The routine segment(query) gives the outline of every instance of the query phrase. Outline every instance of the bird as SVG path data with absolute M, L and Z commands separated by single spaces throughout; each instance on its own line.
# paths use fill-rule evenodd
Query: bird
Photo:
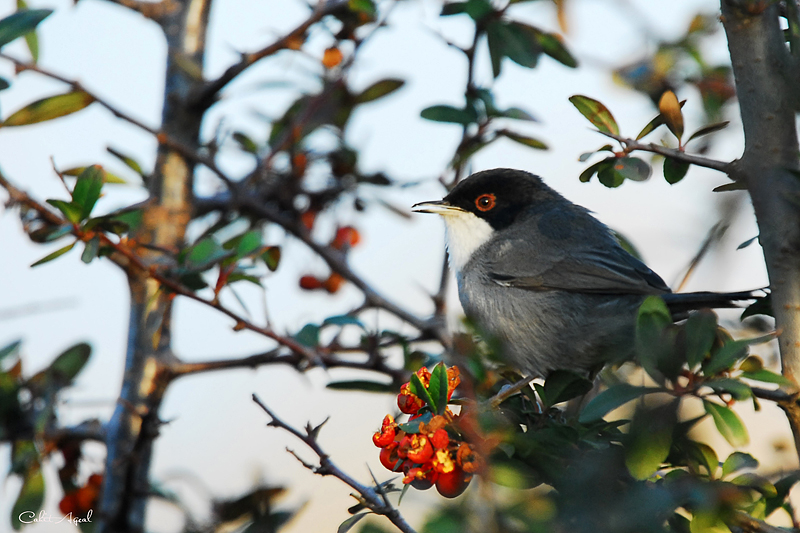
M 440 214 L 444 221 L 449 265 L 455 273 L 460 301 L 466 315 L 476 323 L 480 331 L 499 341 L 505 361 L 532 377 L 545 377 L 554 370 L 569 370 L 591 378 L 605 363 L 626 360 L 632 356 L 635 336 L 635 320 L 639 307 L 648 295 L 658 295 L 664 299 L 676 319 L 685 318 L 688 311 L 708 307 L 733 307 L 733 300 L 754 298 L 751 292 L 733 293 L 673 293 L 661 277 L 623 248 L 610 229 L 591 214 L 589 210 L 572 202 L 544 183 L 540 177 L 522 170 L 499 168 L 475 173 L 461 181 L 442 200 L 418 203 L 412 206 L 412 212 Z

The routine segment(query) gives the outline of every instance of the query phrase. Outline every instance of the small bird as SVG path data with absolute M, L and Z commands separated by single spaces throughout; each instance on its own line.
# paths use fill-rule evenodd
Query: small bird
M 415 212 L 440 214 L 444 219 L 449 263 L 456 275 L 460 300 L 467 316 L 476 321 L 481 330 L 500 340 L 507 362 L 533 377 L 545 377 L 554 369 L 565 369 L 589 376 L 607 362 L 624 360 L 632 356 L 636 312 L 647 295 L 661 295 L 675 316 L 703 307 L 732 307 L 731 299 L 752 299 L 752 293 L 698 293 L 672 294 L 665 282 L 643 263 L 624 250 L 610 230 L 586 209 L 571 202 L 546 185 L 538 176 L 515 169 L 495 169 L 476 173 L 460 182 L 443 200 L 419 203 L 411 208 Z

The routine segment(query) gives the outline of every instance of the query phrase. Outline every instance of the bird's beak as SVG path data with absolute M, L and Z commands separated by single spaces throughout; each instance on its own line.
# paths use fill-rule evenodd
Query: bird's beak
M 440 214 L 441 216 L 452 215 L 463 212 L 463 209 L 453 205 L 443 199 L 442 201 L 432 201 L 419 203 L 412 206 L 412 212 Z

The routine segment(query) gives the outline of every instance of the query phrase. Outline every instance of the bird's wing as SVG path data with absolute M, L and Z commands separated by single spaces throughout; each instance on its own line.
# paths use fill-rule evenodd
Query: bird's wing
M 657 294 L 671 291 L 661 278 L 640 261 L 632 256 L 614 242 L 609 240 L 602 247 L 586 245 L 576 247 L 574 243 L 566 249 L 536 250 L 523 240 L 512 240 L 497 253 L 489 264 L 488 272 L 491 279 L 501 285 L 531 290 L 560 290 L 574 292 L 604 294 Z

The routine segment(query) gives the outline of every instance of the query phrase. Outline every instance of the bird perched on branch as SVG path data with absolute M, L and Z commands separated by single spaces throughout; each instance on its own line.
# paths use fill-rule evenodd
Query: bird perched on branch
M 457 277 L 459 296 L 465 312 L 483 330 L 502 342 L 506 361 L 533 376 L 546 377 L 551 370 L 565 369 L 587 375 L 609 360 L 622 360 L 632 355 L 636 312 L 647 295 L 661 295 L 676 318 L 685 317 L 687 311 L 702 308 L 733 307 L 732 301 L 755 298 L 750 292 L 725 294 L 707 293 L 674 294 L 659 276 L 622 248 L 609 229 L 582 207 L 571 202 L 549 187 L 537 176 L 520 170 L 495 169 L 476 173 L 461 182 L 442 200 L 415 204 L 412 209 L 417 212 L 439 214 L 444 218 L 449 262 Z

